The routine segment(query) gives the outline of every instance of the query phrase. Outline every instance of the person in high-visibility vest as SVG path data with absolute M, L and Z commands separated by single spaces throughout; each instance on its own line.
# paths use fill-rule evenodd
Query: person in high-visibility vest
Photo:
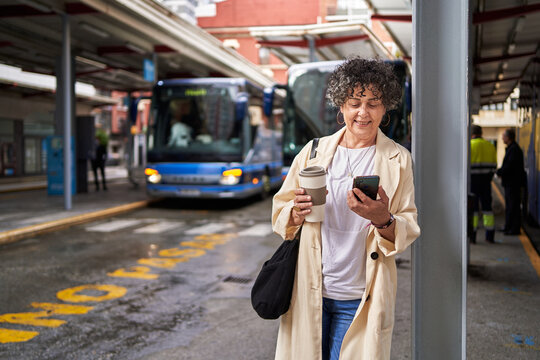
M 476 234 L 479 224 L 479 215 L 481 206 L 483 225 L 485 232 L 485 238 L 487 242 L 494 243 L 495 227 L 495 220 L 492 209 L 491 182 L 497 167 L 496 150 L 494 145 L 490 142 L 482 138 L 482 128 L 477 125 L 471 125 L 471 142 L 470 146 L 471 160 L 471 190 L 476 196 L 473 209 L 473 233 L 470 237 L 472 243 L 476 242 Z

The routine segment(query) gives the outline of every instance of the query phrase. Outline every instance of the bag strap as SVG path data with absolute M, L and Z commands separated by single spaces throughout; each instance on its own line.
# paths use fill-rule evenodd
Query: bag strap
M 316 157 L 317 152 L 316 150 L 318 146 L 319 140 L 319 138 L 314 138 L 313 141 L 311 150 L 310 155 L 310 160 Z M 295 240 L 300 240 L 301 233 L 303 224 L 298 231 L 295 237 Z
M 314 138 L 313 141 L 310 156 L 310 160 L 316 157 L 316 150 L 318 146 L 319 140 L 319 138 Z

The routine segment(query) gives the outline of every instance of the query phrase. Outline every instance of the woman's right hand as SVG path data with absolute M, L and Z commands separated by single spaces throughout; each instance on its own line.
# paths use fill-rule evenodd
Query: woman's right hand
M 311 208 L 313 204 L 311 201 L 311 196 L 305 195 L 305 191 L 302 187 L 298 189 L 294 190 L 295 196 L 294 201 L 294 205 L 292 211 L 292 215 L 290 220 L 291 225 L 297 226 L 302 224 L 304 222 L 305 216 L 311 212 Z

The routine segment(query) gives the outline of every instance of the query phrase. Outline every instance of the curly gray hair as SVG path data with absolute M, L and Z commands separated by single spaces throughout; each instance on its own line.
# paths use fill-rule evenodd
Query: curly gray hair
M 334 70 L 329 79 L 327 92 L 326 96 L 334 106 L 341 107 L 352 94 L 356 87 L 360 86 L 362 92 L 368 89 L 381 98 L 383 104 L 386 110 L 391 110 L 397 107 L 400 101 L 402 92 L 401 87 L 393 70 L 393 66 L 377 59 L 366 59 L 359 57 L 354 57 L 348 59 Z

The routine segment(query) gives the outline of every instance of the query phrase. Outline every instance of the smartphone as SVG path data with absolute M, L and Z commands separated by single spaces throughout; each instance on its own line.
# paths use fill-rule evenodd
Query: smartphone
M 369 176 L 355 176 L 353 183 L 353 187 L 361 190 L 362 192 L 373 200 L 376 200 L 378 192 L 379 180 L 379 176 L 375 175 Z M 358 201 L 359 200 L 357 196 Z

